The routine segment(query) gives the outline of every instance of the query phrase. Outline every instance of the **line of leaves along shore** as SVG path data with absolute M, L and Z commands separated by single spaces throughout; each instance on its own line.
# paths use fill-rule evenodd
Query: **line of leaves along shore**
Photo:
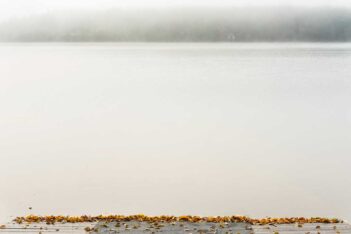
M 301 217 L 273 218 L 269 217 L 260 219 L 255 219 L 245 216 L 210 216 L 206 217 L 185 215 L 187 216 L 148 216 L 141 214 L 137 215 L 131 215 L 127 216 L 121 215 L 106 215 L 90 216 L 86 215 L 78 216 L 62 216 L 60 215 L 56 216 L 52 215 L 48 216 L 44 216 L 30 215 L 22 217 L 16 217 L 13 221 L 19 224 L 24 223 L 44 223 L 48 224 L 63 223 L 87 223 L 104 221 L 105 222 L 125 222 L 129 221 L 150 222 L 193 222 L 191 223 L 206 222 L 221 223 L 221 222 L 244 223 L 259 225 L 272 224 L 289 224 L 296 223 L 300 224 L 309 223 L 340 223 L 344 221 L 334 218 L 330 219 L 330 218 L 313 217 L 309 218 Z

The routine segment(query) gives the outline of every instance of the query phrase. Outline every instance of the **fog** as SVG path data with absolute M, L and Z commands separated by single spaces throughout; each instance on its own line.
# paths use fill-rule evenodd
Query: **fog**
M 63 10 L 22 17 L 12 18 L 0 24 L 0 41 L 29 42 L 59 42 L 63 41 L 72 42 L 107 42 L 111 41 L 162 42 L 250 42 L 263 41 L 267 42 L 288 41 L 346 42 L 351 40 L 351 8 L 333 7 L 270 6 L 264 7 L 233 6 L 229 7 L 194 7 L 153 8 L 137 7 L 121 8 L 112 8 L 108 10 Z
M 178 215 L 227 215 L 240 214 L 255 217 L 276 216 L 325 216 L 351 220 L 351 179 L 349 166 L 351 162 L 351 78 L 351 43 L 326 43 L 325 42 L 351 42 L 351 0 L 345 0 L 247 0 L 193 0 L 154 0 L 0 0 L 0 41 L 9 43 L 0 43 L 0 185 L 0 222 L 12 220 L 11 216 L 24 215 L 31 213 L 45 215 L 119 214 Z M 254 42 L 292 42 L 288 43 L 258 43 Z M 132 42 L 167 42 L 163 43 L 136 43 Z M 127 42 L 123 43 L 102 43 L 98 42 Z

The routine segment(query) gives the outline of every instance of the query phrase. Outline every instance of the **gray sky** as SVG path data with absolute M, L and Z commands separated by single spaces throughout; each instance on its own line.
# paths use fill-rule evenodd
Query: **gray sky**
M 0 0 L 0 20 L 8 19 L 14 17 L 20 17 L 35 14 L 59 10 L 82 9 L 104 9 L 112 7 L 159 7 L 186 6 L 193 5 L 197 6 L 212 5 L 220 6 L 221 5 L 247 5 L 251 6 L 262 5 L 276 5 L 307 6 L 311 7 L 316 6 L 344 6 L 351 7 L 351 0 L 308 0 L 310 1 L 302 0 L 195 0 L 191 1 L 185 0 Z

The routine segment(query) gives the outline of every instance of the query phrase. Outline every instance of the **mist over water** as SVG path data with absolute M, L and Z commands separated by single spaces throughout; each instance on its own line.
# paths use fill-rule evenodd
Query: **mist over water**
M 86 214 L 115 213 L 128 214 L 143 213 L 152 215 L 165 214 L 231 215 L 236 214 L 255 216 L 327 216 L 351 219 L 350 159 L 351 99 L 351 44 L 298 44 L 184 43 L 174 44 L 170 43 L 70 44 L 0 44 L 0 185 L 0 220 L 10 220 L 9 216 L 26 214 L 29 206 L 33 206 L 32 214 Z
M 50 42 L 109 42 L 113 41 L 124 42 L 255 42 L 259 41 L 268 42 L 307 42 L 346 42 L 351 40 L 351 7 L 296 7 L 279 6 L 263 7 L 233 6 L 223 7 L 219 6 L 209 7 L 195 7 L 185 7 L 162 8 L 138 8 L 134 7 L 124 8 L 112 8 L 108 10 L 89 10 L 53 11 L 46 14 L 42 14 L 9 20 L 0 24 L 0 41 Z

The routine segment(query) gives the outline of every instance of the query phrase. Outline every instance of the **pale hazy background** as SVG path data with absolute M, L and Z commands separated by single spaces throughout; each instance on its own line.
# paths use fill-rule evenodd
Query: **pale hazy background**
M 143 213 L 152 215 L 167 214 L 225 215 L 240 214 L 254 216 L 327 216 L 351 219 L 351 178 L 350 173 L 351 157 L 351 108 L 351 43 L 140 43 L 0 43 L 0 221 L 9 220 L 12 216 L 32 213 L 72 215 L 110 213 L 132 214 Z M 11 19 L 44 14 L 51 15 L 63 12 L 95 11 L 123 7 L 130 8 L 135 7 L 144 8 L 190 6 L 187 1 L 37 0 L 0 0 L 0 20 L 6 22 Z M 350 1 L 192 1 L 191 6 L 258 6 L 265 5 L 306 7 L 310 9 L 329 8 L 350 9 Z
M 108 9 L 112 7 L 162 7 L 185 6 L 283 6 L 281 5 L 290 6 L 303 6 L 314 7 L 329 6 L 333 7 L 337 6 L 346 7 L 351 7 L 351 2 L 347 0 L 311 0 L 307 1 L 303 0 L 230 0 L 196 0 L 192 1 L 182 0 L 109 0 L 34 0 L 0 0 L 0 20 L 7 19 L 14 17 L 18 17 L 41 13 L 46 13 L 52 11 L 77 9 L 82 10 L 91 9 L 95 10 L 104 9 Z

